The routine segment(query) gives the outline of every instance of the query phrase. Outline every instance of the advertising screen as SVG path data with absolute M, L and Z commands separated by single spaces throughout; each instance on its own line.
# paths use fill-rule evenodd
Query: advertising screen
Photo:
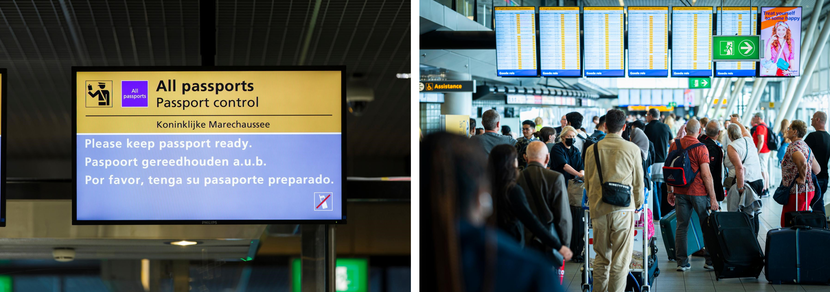
M 536 44 L 536 20 L 534 7 L 495 7 L 494 15 L 495 19 L 496 48 L 497 62 L 497 75 L 505 77 L 533 77 L 538 76 Z
M 672 7 L 672 77 L 689 77 L 712 76 L 712 45 L 711 41 L 712 31 L 712 21 L 713 7 Z
M 624 12 L 623 7 L 584 7 L 584 41 L 587 44 L 584 49 L 584 58 L 585 76 L 590 77 L 624 77 L 624 58 L 623 54 L 624 38 Z
M 293 222 L 323 222 L 340 223 L 345 217 L 343 160 L 344 110 L 344 67 L 263 67 L 207 69 L 199 67 L 167 68 L 74 67 L 73 123 L 74 143 L 73 179 L 76 185 L 73 203 L 73 224 L 203 224 Z
M 718 8 L 717 20 L 716 25 L 717 35 L 723 36 L 752 35 L 757 35 L 757 27 L 758 23 L 757 19 L 758 7 L 752 7 L 751 14 L 749 7 L 719 7 Z M 715 62 L 715 77 L 748 77 L 756 75 L 756 62 Z
M 761 10 L 762 15 L 761 20 L 761 44 L 764 48 L 760 71 L 760 76 L 779 76 L 783 77 L 788 76 L 800 76 L 801 16 L 801 7 L 762 7 Z
M 628 62 L 628 77 L 668 77 L 668 7 L 628 7 Z
M 540 7 L 539 15 L 540 23 L 540 42 L 541 76 L 569 77 L 581 77 L 580 26 L 579 27 L 580 19 L 579 7 Z

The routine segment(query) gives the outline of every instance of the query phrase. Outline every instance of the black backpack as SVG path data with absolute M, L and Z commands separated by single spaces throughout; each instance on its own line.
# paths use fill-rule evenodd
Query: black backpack
M 780 144 L 781 144 L 777 135 L 773 132 L 774 131 L 765 125 L 758 125 L 765 127 L 767 130 L 768 134 L 766 138 L 766 145 L 770 151 L 775 151 L 779 150 Z M 755 136 L 756 128 L 759 126 L 756 126 L 751 129 L 751 133 L 753 137 Z
M 667 185 L 677 187 L 687 187 L 691 185 L 699 171 L 693 171 L 691 162 L 688 151 L 697 147 L 704 146 L 704 143 L 696 143 L 684 149 L 679 139 L 676 140 L 677 148 L 668 154 L 666 160 L 663 170 L 665 181 Z

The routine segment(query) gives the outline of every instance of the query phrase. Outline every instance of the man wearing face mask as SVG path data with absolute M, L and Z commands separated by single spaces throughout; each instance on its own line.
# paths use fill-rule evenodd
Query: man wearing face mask
M 547 169 L 550 158 L 546 145 L 540 141 L 534 141 L 528 145 L 526 154 L 529 165 L 522 171 L 517 181 L 524 191 L 531 209 L 541 222 L 553 225 L 563 244 L 570 244 L 572 232 L 572 220 L 564 176 L 560 173 Z M 537 241 L 531 238 L 525 241 L 529 244 Z M 542 247 L 531 246 L 535 248 L 544 248 Z

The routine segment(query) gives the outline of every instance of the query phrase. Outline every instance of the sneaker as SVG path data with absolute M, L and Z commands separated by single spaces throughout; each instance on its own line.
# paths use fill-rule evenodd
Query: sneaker
M 713 270 L 714 268 L 715 267 L 711 264 L 705 263 L 704 265 L 704 269 L 709 270 Z
M 691 264 L 687 264 L 685 265 L 680 266 L 682 265 L 680 265 L 677 267 L 677 271 L 686 271 L 691 269 Z

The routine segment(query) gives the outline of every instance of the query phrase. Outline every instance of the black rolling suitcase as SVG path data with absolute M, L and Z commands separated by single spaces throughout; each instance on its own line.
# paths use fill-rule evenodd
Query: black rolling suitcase
M 827 248 L 827 244 L 830 240 L 830 230 L 822 229 L 816 229 L 810 226 L 802 225 L 775 229 L 768 231 L 765 248 L 766 257 L 765 274 L 768 281 L 773 284 L 791 283 L 804 284 L 830 284 L 830 269 L 826 268 L 830 260 L 830 249 Z M 796 207 L 798 206 L 798 193 L 796 184 Z
M 584 226 L 584 209 L 580 206 L 570 206 L 570 210 L 572 215 L 572 234 L 571 241 L 569 246 L 572 251 L 574 259 L 582 259 L 584 256 Z M 581 262 L 580 260 L 575 262 Z
M 753 277 L 758 278 L 764 265 L 764 255 L 754 233 L 753 223 L 748 215 L 742 212 L 713 212 L 702 225 L 704 242 L 714 264 L 714 271 L 717 279 L 728 278 Z
M 796 226 L 785 228 L 781 228 L 770 230 L 767 235 L 765 250 L 766 256 L 765 275 L 768 281 L 773 284 L 791 283 L 806 284 L 830 284 L 830 270 L 827 266 L 830 261 L 830 249 L 827 248 L 827 244 L 830 240 L 830 230 L 817 229 L 807 226 Z

